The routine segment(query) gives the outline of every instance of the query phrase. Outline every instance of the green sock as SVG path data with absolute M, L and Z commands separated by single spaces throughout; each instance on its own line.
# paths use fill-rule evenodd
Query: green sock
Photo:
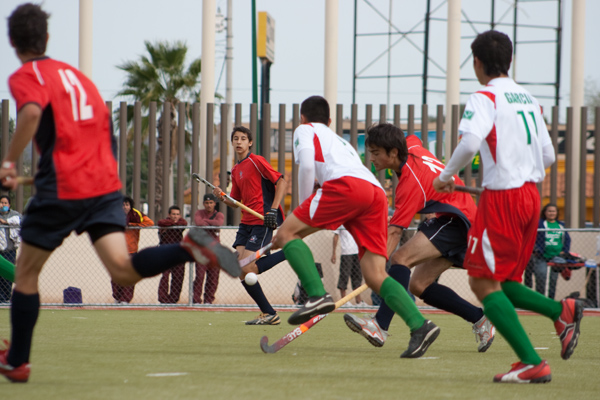
M 15 279 L 15 266 L 7 260 L 4 257 L 0 256 L 0 276 L 14 283 Z
M 516 308 L 532 311 L 550 318 L 554 321 L 556 321 L 562 312 L 562 307 L 561 303 L 547 297 L 536 291 L 534 291 L 520 283 L 510 281 L 502 283 L 502 290 Z
M 416 306 L 402 285 L 392 278 L 388 277 L 383 282 L 380 289 L 380 295 L 391 309 L 403 319 L 412 332 L 424 325 L 425 319 Z
M 283 251 L 289 263 L 298 276 L 309 297 L 319 297 L 326 294 L 324 287 L 316 267 L 312 253 L 307 245 L 300 239 L 290 240 L 283 248 Z
M 520 359 L 522 363 L 537 365 L 541 363 L 541 359 L 536 352 L 518 318 L 517 314 L 513 305 L 503 291 L 496 291 L 485 297 L 482 302 L 484 306 L 484 313 L 495 326 L 512 348 Z

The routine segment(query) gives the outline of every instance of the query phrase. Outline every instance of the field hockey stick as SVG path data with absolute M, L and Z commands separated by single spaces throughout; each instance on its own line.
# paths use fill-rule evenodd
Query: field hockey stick
M 252 254 L 239 261 L 240 265 L 241 269 L 242 268 L 257 260 L 268 251 L 270 250 L 273 245 L 273 243 L 269 243 L 269 244 L 263 247 L 256 251 Z
M 268 336 L 263 336 L 260 341 L 260 346 L 263 352 L 268 354 L 276 352 L 300 336 L 326 317 L 329 314 L 322 314 L 314 317 L 297 327 L 292 331 L 275 342 L 271 345 L 268 344 Z M 363 292 L 368 288 L 367 284 L 364 284 L 335 303 L 335 309 L 340 307 Z
M 34 178 L 32 177 L 20 176 L 16 176 L 18 177 L 14 178 L 17 182 L 18 184 L 23 185 L 32 185 L 34 182 Z M 8 190 L 8 188 L 4 186 L 3 182 L 0 187 L 4 190 Z
M 454 188 L 456 191 L 470 193 L 470 194 L 479 195 L 483 192 L 484 189 L 483 188 L 475 187 L 459 186 L 457 184 Z
M 262 220 L 264 220 L 264 216 L 255 211 L 238 201 L 229 196 L 225 192 L 221 191 L 220 195 L 224 197 L 238 207 L 241 208 L 249 213 Z M 203 183 L 213 189 L 217 188 L 211 183 L 194 172 L 191 176 L 199 182 Z

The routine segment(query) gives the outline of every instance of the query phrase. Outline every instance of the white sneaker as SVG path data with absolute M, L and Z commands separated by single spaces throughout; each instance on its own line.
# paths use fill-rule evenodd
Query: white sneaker
M 341 306 L 338 308 L 352 308 L 355 306 L 352 303 L 348 302 L 346 303 L 345 303 Z
M 362 302 L 356 304 L 356 307 L 361 308 L 365 308 L 370 306 L 364 301 L 360 301 Z
M 358 333 L 367 339 L 374 347 L 381 347 L 383 346 L 388 335 L 388 333 L 380 327 L 375 319 L 365 319 L 357 317 L 352 314 L 345 314 L 344 317 L 346 324 L 351 330 Z
M 473 325 L 473 332 L 475 335 L 477 343 L 479 341 L 478 350 L 480 352 L 485 352 L 491 345 L 494 339 L 495 333 L 495 328 L 486 316 L 484 316 Z

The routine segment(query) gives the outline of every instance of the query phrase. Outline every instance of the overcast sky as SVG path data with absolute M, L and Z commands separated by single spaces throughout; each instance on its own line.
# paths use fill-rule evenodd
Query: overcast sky
M 144 51 L 144 40 L 184 40 L 189 47 L 188 60 L 201 56 L 201 41 L 202 1 L 194 0 L 94 0 L 93 51 L 93 78 L 105 99 L 117 102 L 124 99 L 114 98 L 124 81 L 124 73 L 115 67 L 127 60 L 136 60 Z M 324 47 L 324 0 L 256 0 L 257 11 L 268 11 L 276 22 L 275 61 L 271 70 L 271 104 L 298 104 L 308 96 L 323 93 Z M 245 115 L 252 98 L 250 0 L 233 0 L 234 61 L 233 70 L 233 95 L 235 103 L 243 103 Z M 52 14 L 49 24 L 50 37 L 47 55 L 78 66 L 78 0 L 45 0 L 43 7 Z M 469 45 L 476 33 L 489 29 L 491 0 L 462 0 L 463 17 L 461 49 L 462 71 L 461 102 L 466 102 L 467 94 L 478 89 L 479 85 L 468 79 L 473 79 Z M 427 94 L 430 109 L 445 103 L 444 80 L 432 77 L 443 77 L 446 63 L 446 1 L 432 0 L 432 13 L 430 48 L 430 88 L 440 91 Z M 339 45 L 338 102 L 344 105 L 344 115 L 348 115 L 352 98 L 354 1 L 339 0 Z M 520 44 L 517 48 L 516 80 L 526 82 L 553 82 L 555 71 L 555 44 Z M 392 37 L 391 75 L 420 75 L 422 71 L 423 34 L 413 33 L 400 40 L 399 34 Z M 388 36 L 360 36 L 357 41 L 357 70 L 361 76 L 386 75 Z M 600 1 L 588 0 L 586 6 L 585 77 L 600 86 L 600 49 L 597 41 L 600 36 Z M 389 15 L 390 0 L 358 0 L 358 34 L 388 33 L 386 21 L 376 12 Z M 392 4 L 392 24 L 401 31 L 420 32 L 424 30 L 423 20 L 426 1 L 394 0 Z M 521 24 L 552 27 L 557 25 L 557 0 L 523 2 L 519 2 L 518 19 Z M 572 0 L 563 0 L 563 34 L 561 86 L 561 108 L 569 104 L 571 14 Z M 392 79 L 390 85 L 390 103 L 403 106 L 421 103 L 421 77 Z M 388 103 L 386 79 L 359 79 L 357 83 L 356 101 L 362 111 L 367 103 L 376 105 Z M 19 64 L 6 37 L 0 41 L 0 99 L 11 98 L 6 81 Z M 556 33 L 552 29 L 520 28 L 517 34 L 518 41 L 537 41 L 554 40 Z M 512 1 L 496 0 L 496 21 L 511 24 L 513 19 Z M 527 88 L 546 106 L 552 106 L 553 90 L 550 86 L 534 85 Z M 217 34 L 216 80 L 221 71 L 225 49 L 225 33 Z M 14 8 L 24 1 L 2 0 L 0 6 L 3 25 Z M 225 15 L 227 1 L 217 0 L 217 5 Z M 512 36 L 512 26 L 497 26 L 501 30 Z M 225 74 L 217 91 L 225 95 Z

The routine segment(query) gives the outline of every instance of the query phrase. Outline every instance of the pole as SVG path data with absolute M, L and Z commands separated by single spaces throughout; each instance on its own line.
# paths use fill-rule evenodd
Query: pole
M 451 139 L 450 135 L 452 124 L 452 105 L 459 104 L 460 100 L 460 34 L 461 22 L 460 18 L 461 12 L 461 0 L 448 0 L 448 12 L 447 43 L 447 65 L 446 88 L 446 108 L 445 113 L 446 117 L 444 131 L 445 129 L 445 138 L 444 142 L 445 156 L 446 161 L 449 160 L 451 152 Z
M 331 122 L 330 128 L 336 133 L 336 115 L 337 95 L 338 49 L 338 34 L 339 4 L 338 0 L 326 0 L 325 7 L 325 29 L 324 86 L 324 97 L 329 102 Z
M 201 108 L 199 146 L 200 146 L 199 163 L 197 169 L 202 176 L 206 176 L 206 166 L 207 152 L 213 149 L 206 149 L 207 137 L 207 122 L 208 118 L 207 109 L 207 104 L 214 103 L 215 81 L 215 28 L 216 0 L 203 0 L 202 23 L 202 63 L 201 78 L 202 86 L 200 102 Z
M 226 102 L 229 106 L 227 109 L 226 132 L 228 134 L 232 131 L 233 111 L 232 82 L 233 71 L 232 67 L 233 53 L 232 55 L 233 47 L 232 4 L 232 0 L 227 0 L 227 28 L 226 51 Z M 230 169 L 233 162 L 233 152 L 225 151 L 220 154 L 227 154 L 226 160 L 221 160 L 221 162 L 226 162 L 227 170 Z
M 92 77 L 93 43 L 93 0 L 79 0 L 79 70 L 91 79 Z

